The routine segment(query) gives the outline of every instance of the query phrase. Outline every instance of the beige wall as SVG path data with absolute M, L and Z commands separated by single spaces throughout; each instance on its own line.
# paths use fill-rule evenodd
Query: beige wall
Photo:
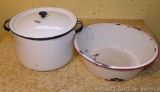
M 149 13 L 147 14 L 145 14 L 147 15 L 142 18 L 147 24 L 150 28 L 151 30 L 154 34 L 158 40 L 160 44 L 160 9 L 159 11 L 160 7 L 160 0 L 152 0 L 156 2 L 152 2 L 153 5 L 152 8 L 151 8 Z
M 0 0 L 0 21 L 0 25 L 3 25 L 3 23 L 6 19 L 11 18 L 16 15 L 16 14 L 29 9 L 36 7 L 42 7 L 49 6 L 53 7 L 53 6 L 57 7 L 61 7 L 69 10 L 75 13 L 76 14 L 78 18 L 87 18 L 106 19 L 143 19 L 151 29 L 159 40 L 160 42 L 160 25 L 159 27 L 160 21 L 160 17 L 159 19 L 160 13 L 158 9 L 160 9 L 160 0 Z M 1 41 L 7 32 L 5 31 L 4 31 L 3 27 L 0 27 L 0 39 Z

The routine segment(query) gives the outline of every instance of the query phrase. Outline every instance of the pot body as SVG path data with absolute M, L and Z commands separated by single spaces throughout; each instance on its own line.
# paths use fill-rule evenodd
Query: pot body
M 83 26 L 82 22 L 81 21 L 77 21 L 77 17 L 71 12 L 65 9 L 56 7 L 39 7 L 41 8 L 36 8 L 29 10 L 23 12 L 18 14 L 11 19 L 9 19 L 5 21 L 3 26 L 5 30 L 13 32 L 16 45 L 17 54 L 20 62 L 23 65 L 31 69 L 33 69 L 39 71 L 47 71 L 56 69 L 61 67 L 68 63 L 72 57 L 73 51 L 73 47 L 72 45 L 74 33 L 76 33 L 82 30 Z M 74 31 L 73 32 L 74 27 L 78 24 L 81 24 L 80 28 L 79 28 Z
M 72 57 L 73 51 L 72 40 L 73 42 L 73 32 L 71 32 L 66 35 L 65 36 L 54 39 L 46 40 L 42 41 L 44 40 L 39 41 L 37 40 L 32 40 L 21 37 L 14 34 L 15 43 L 17 52 L 18 58 L 21 64 L 27 67 L 28 68 L 33 69 L 39 71 L 48 71 L 56 69 L 61 67 L 68 63 Z

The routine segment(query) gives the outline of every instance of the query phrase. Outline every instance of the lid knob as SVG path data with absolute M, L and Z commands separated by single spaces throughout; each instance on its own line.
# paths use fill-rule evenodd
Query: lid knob
M 39 15 L 41 15 L 41 18 L 46 18 L 44 17 L 48 14 L 46 13 L 48 12 L 43 11 L 39 12 Z

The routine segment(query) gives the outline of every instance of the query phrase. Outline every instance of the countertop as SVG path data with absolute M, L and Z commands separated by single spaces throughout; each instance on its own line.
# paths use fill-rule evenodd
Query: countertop
M 0 92 L 119 92 L 117 91 L 126 92 L 156 92 L 160 91 L 160 56 L 153 64 L 146 68 L 134 78 L 130 80 L 121 82 L 106 81 L 95 76 L 88 71 L 85 66 L 80 55 L 74 50 L 74 54 L 72 59 L 68 64 L 63 67 L 59 69 L 47 72 L 40 72 L 33 70 L 27 68 L 20 64 L 16 54 L 16 51 L 14 45 L 13 35 L 10 31 L 0 44 Z M 108 23 L 121 23 L 133 26 L 145 31 L 153 37 L 153 36 L 150 30 L 146 24 L 141 20 L 123 20 L 117 19 L 119 20 L 93 19 L 78 19 L 82 21 L 83 21 L 84 25 L 85 26 L 97 23 L 107 22 Z

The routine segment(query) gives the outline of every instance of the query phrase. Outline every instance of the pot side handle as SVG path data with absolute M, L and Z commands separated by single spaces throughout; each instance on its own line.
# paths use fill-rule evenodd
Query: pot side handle
M 77 29 L 76 28 L 75 33 L 77 33 L 81 31 L 82 31 L 83 27 L 83 25 L 82 21 L 77 21 L 77 25 L 78 24 L 82 25 Z
M 9 28 L 9 25 L 7 25 L 9 23 L 11 19 L 9 19 L 5 21 L 3 26 L 6 31 L 10 31 L 11 29 Z M 6 25 L 7 25 L 7 26 Z

